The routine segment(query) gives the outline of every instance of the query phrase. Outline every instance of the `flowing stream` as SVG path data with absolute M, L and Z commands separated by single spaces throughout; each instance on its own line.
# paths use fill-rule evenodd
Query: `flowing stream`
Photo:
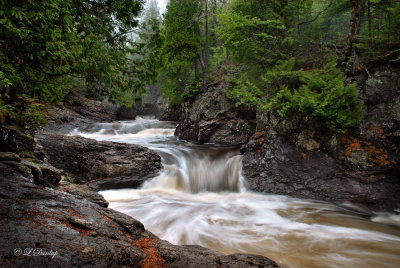
M 100 192 L 110 203 L 110 207 L 140 220 L 150 232 L 174 244 L 196 244 L 228 254 L 237 253 L 247 253 L 263 255 L 286 267 L 400 267 L 400 215 L 373 215 L 323 202 L 294 198 L 286 196 L 255 193 L 246 190 L 245 179 L 241 175 L 241 157 L 237 148 L 209 144 L 201 145 L 178 140 L 173 134 L 175 126 L 172 122 L 160 122 L 156 120 L 139 118 L 135 121 L 95 124 L 74 130 L 70 135 L 80 135 L 88 138 L 141 145 L 157 151 L 161 156 L 164 169 L 158 176 L 148 181 L 139 189 L 108 190 Z

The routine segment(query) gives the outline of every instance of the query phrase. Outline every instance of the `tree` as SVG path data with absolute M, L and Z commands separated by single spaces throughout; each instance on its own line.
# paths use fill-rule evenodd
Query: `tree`
M 239 0 L 232 0 L 226 7 L 220 15 L 218 31 L 219 35 L 231 53 L 235 61 L 248 65 L 252 65 L 264 68 L 272 65 L 278 60 L 287 57 L 293 40 L 292 34 L 297 21 L 299 21 L 303 14 L 306 14 L 310 8 L 312 1 L 265 1 L 257 0 L 253 1 Z
M 298 53 L 301 47 L 311 46 L 305 41 L 295 39 L 298 26 L 312 23 L 318 20 L 319 16 L 331 7 L 332 2 L 328 2 L 322 9 L 313 10 L 314 1 L 256 1 L 232 0 L 220 16 L 220 25 L 218 31 L 237 64 L 245 67 L 238 72 L 230 74 L 231 87 L 227 93 L 228 97 L 236 101 L 236 105 L 245 105 L 252 108 L 273 110 L 281 116 L 287 116 L 293 113 L 301 113 L 312 116 L 325 121 L 327 127 L 335 131 L 344 131 L 345 128 L 353 126 L 362 118 L 362 104 L 357 101 L 357 90 L 355 84 L 347 85 L 344 77 L 333 61 L 315 66 L 315 59 L 307 63 Z M 302 70 L 300 66 L 306 64 L 308 71 Z M 306 53 L 316 53 L 312 51 L 306 49 Z M 356 21 L 355 28 L 360 27 Z
M 18 96 L 26 96 L 35 97 L 49 101 L 61 101 L 68 92 L 74 79 L 83 80 L 93 95 L 108 95 L 112 101 L 116 101 L 120 93 L 127 91 L 135 92 L 136 80 L 127 74 L 132 71 L 133 66 L 128 64 L 127 53 L 133 48 L 128 45 L 134 42 L 127 37 L 138 24 L 137 17 L 142 7 L 143 1 L 139 0 L 92 1 L 82 0 L 15 1 L 5 0 L 0 2 L 0 73 L 11 82 L 8 86 L 1 86 L 2 96 L 9 96 L 14 99 Z
M 200 31 L 201 1 L 181 0 L 171 0 L 167 6 L 167 10 L 164 16 L 164 45 L 162 51 L 164 62 L 163 76 L 164 82 L 163 90 L 165 95 L 169 98 L 170 102 L 175 103 L 182 102 L 183 98 L 198 90 L 197 82 L 198 63 L 200 59 L 200 52 L 202 47 L 202 43 Z

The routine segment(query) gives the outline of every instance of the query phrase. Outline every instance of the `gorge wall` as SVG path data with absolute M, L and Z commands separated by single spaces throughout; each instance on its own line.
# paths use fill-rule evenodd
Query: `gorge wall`
M 297 114 L 284 118 L 271 111 L 251 111 L 235 107 L 234 103 L 226 98 L 227 85 L 222 81 L 212 84 L 191 103 L 184 105 L 181 120 L 176 132 L 180 138 L 200 142 L 242 144 L 241 152 L 243 156 L 243 173 L 247 180 L 249 189 L 262 192 L 337 202 L 349 201 L 376 209 L 392 210 L 400 207 L 400 168 L 399 164 L 400 122 L 400 69 L 385 69 L 377 71 L 370 76 L 366 74 L 359 74 L 348 79 L 358 83 L 360 100 L 364 101 L 364 118 L 357 126 L 342 134 L 330 131 L 318 119 L 302 114 Z

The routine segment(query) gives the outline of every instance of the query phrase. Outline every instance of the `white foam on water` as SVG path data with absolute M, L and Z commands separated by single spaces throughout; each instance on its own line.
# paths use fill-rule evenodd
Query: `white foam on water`
M 276 261 L 284 267 L 398 267 L 400 260 L 400 229 L 397 225 L 400 221 L 400 216 L 392 214 L 377 214 L 370 219 L 354 212 L 349 204 L 345 207 L 340 207 L 324 202 L 300 199 L 284 196 L 255 193 L 245 190 L 245 179 L 241 174 L 241 164 L 242 158 L 236 148 L 219 147 L 215 145 L 198 145 L 177 140 L 173 135 L 174 128 L 154 119 L 141 119 L 134 121 L 95 125 L 88 128 L 75 130 L 70 135 L 79 135 L 90 138 L 143 145 L 156 150 L 162 156 L 164 169 L 158 176 L 145 182 L 140 189 L 124 189 L 99 192 L 110 202 L 110 207 L 127 214 L 141 221 L 146 228 L 161 238 L 175 244 L 196 244 L 228 254 L 235 253 L 248 253 L 264 255 Z

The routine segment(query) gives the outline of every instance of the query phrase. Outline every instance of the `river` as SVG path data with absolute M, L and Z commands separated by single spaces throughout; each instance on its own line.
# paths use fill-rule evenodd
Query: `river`
M 109 207 L 134 217 L 143 223 L 146 229 L 163 239 L 175 244 L 197 244 L 226 254 L 239 253 L 247 253 L 263 255 L 286 267 L 400 267 L 400 216 L 391 214 L 373 214 L 319 201 L 293 198 L 288 196 L 256 193 L 246 190 L 246 182 L 241 173 L 241 156 L 237 147 L 230 147 L 211 144 L 197 144 L 179 140 L 173 135 L 175 123 L 139 118 L 135 121 L 92 124 L 75 130 L 69 135 L 79 135 L 92 139 L 142 145 L 158 152 L 162 159 L 164 169 L 158 176 L 144 183 L 140 189 L 109 190 L 100 192 L 110 203 Z

